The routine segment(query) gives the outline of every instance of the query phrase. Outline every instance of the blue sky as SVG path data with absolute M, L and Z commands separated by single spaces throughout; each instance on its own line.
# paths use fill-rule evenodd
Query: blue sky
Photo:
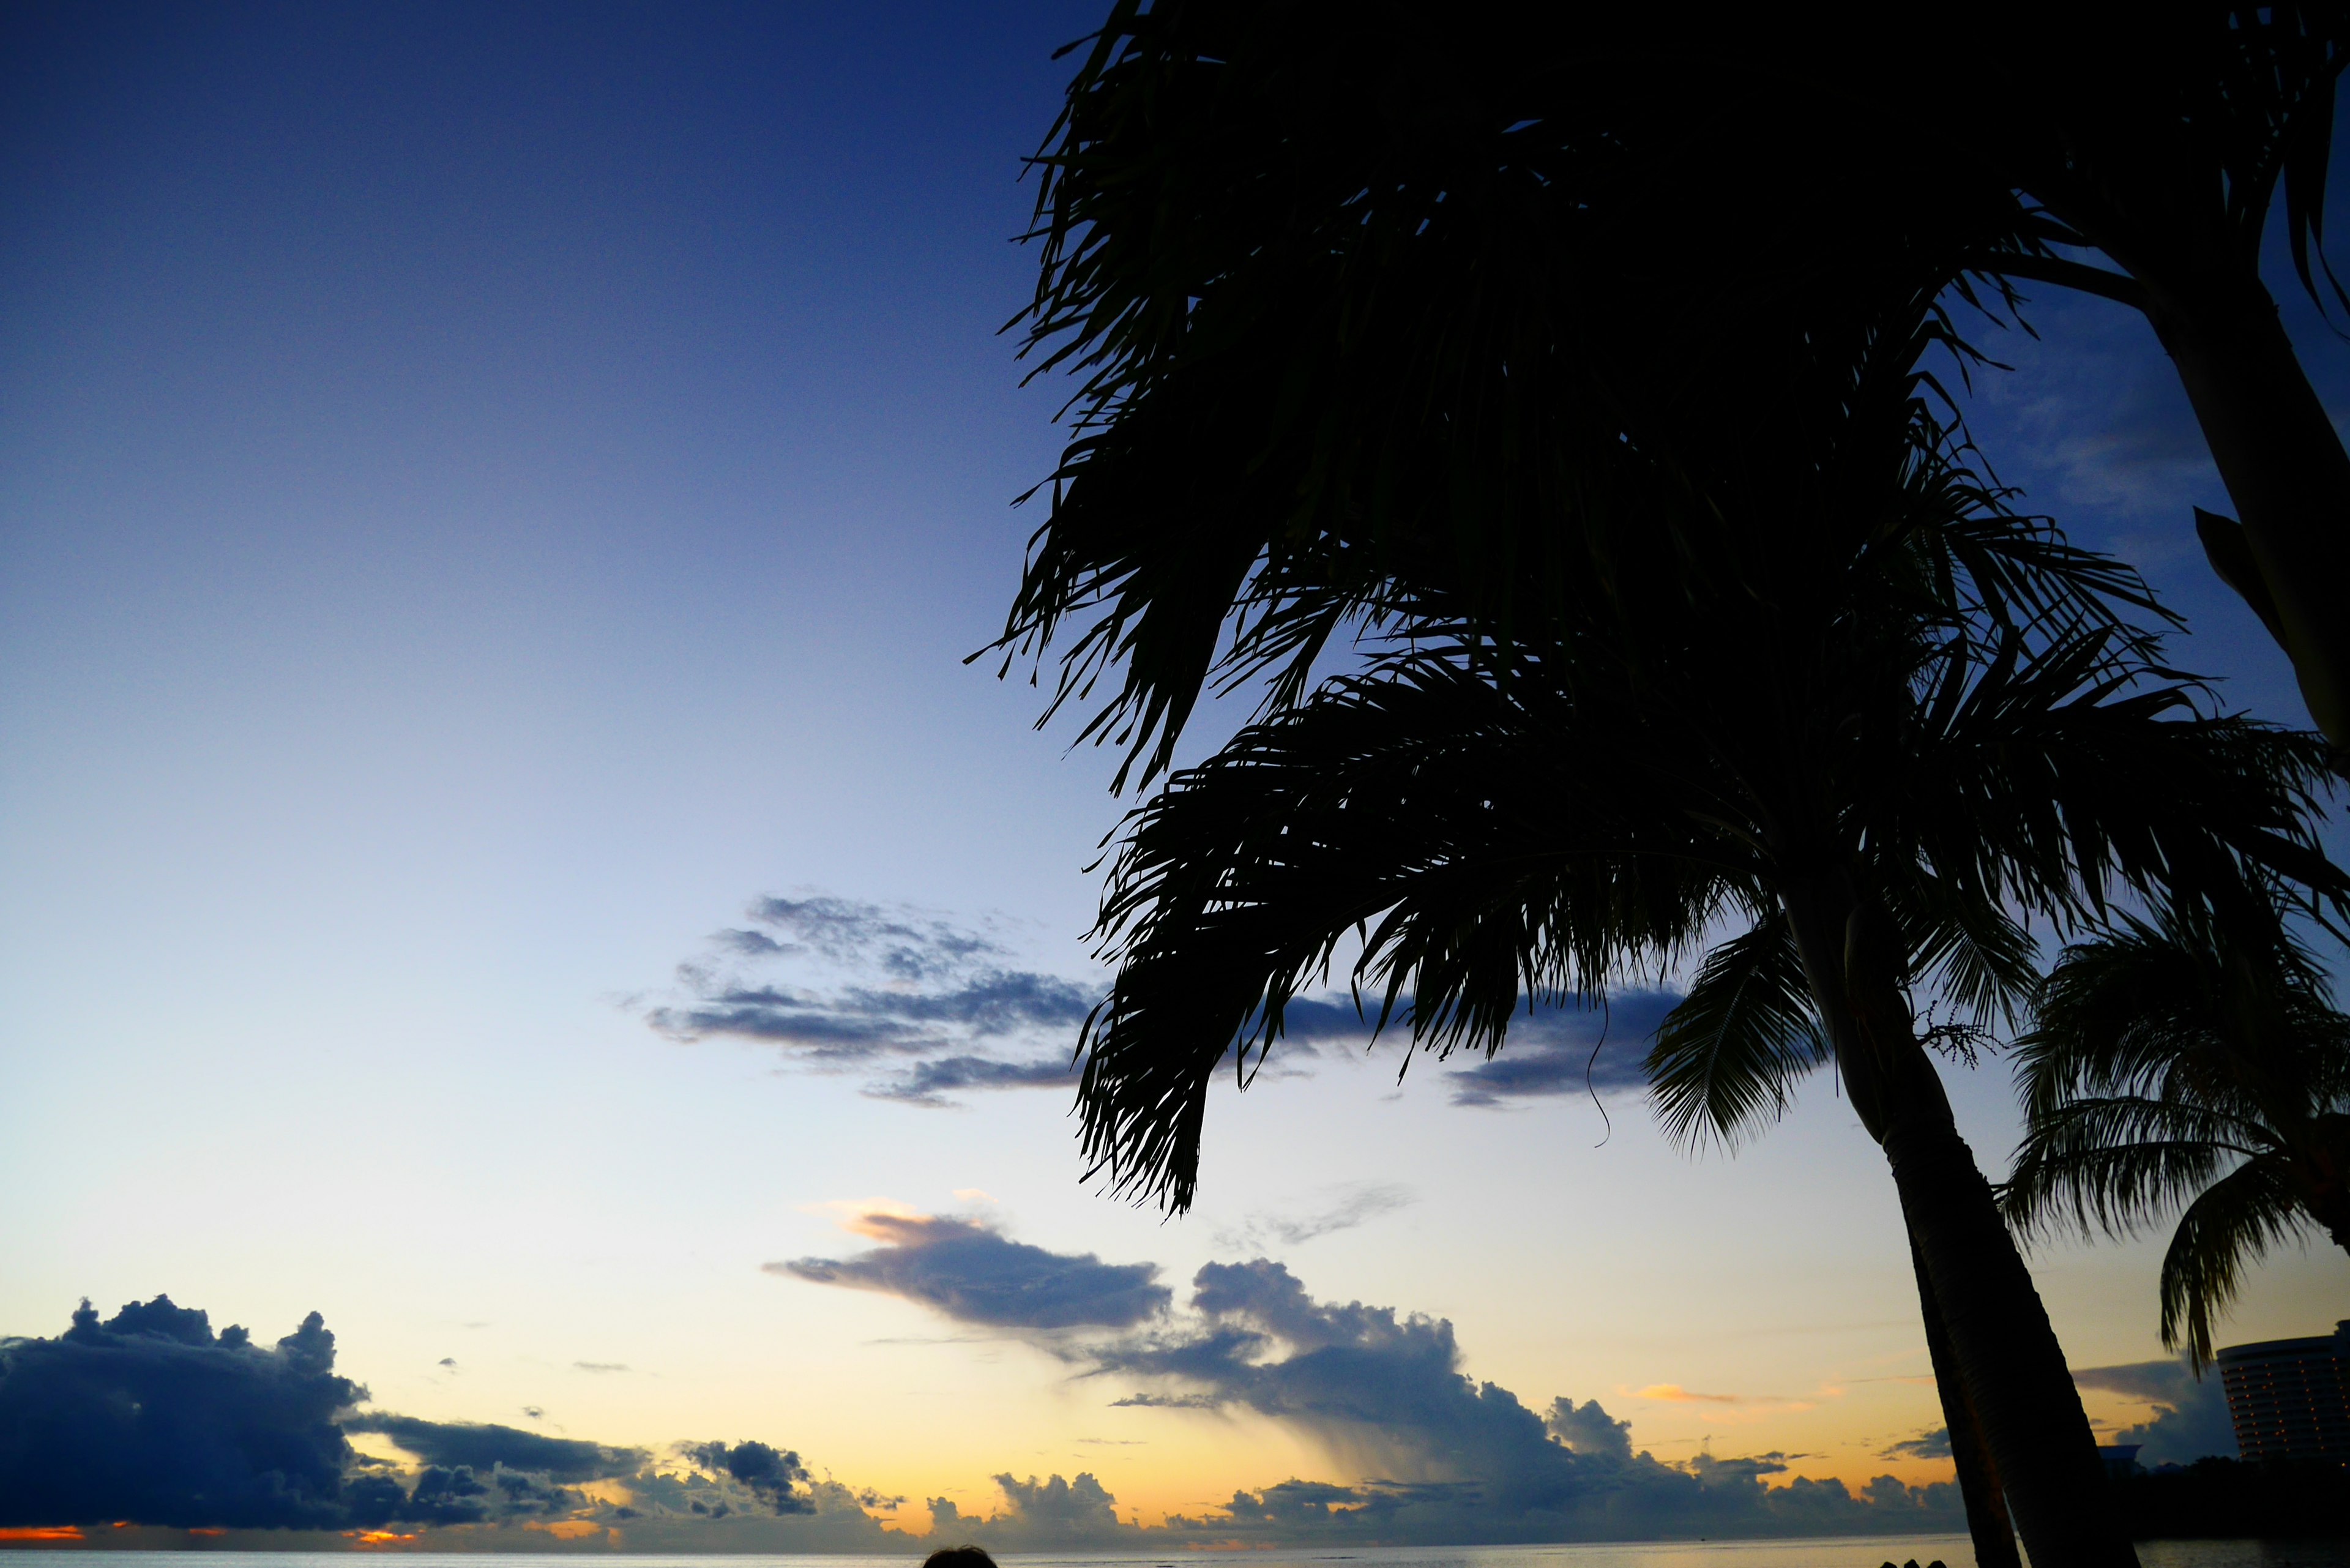
M 1087 1473 L 1150 1521 L 1289 1479 L 1349 1486 L 1413 1455 L 1253 1406 L 1116 1405 L 1144 1353 L 957 1307 L 968 1295 L 851 1284 L 931 1277 L 907 1262 L 832 1278 L 792 1265 L 973 1234 L 1150 1275 L 1180 1316 L 1200 1268 L 1271 1258 L 1323 1304 L 1358 1301 L 1451 1322 L 1462 1369 L 1525 1402 L 1596 1398 L 1662 1462 L 1775 1454 L 1759 1476 L 1935 1480 L 1948 1465 L 1897 1447 L 1938 1424 L 1882 1162 L 1822 1080 L 1786 1127 L 1731 1162 L 1669 1147 L 1633 1096 L 1510 1093 L 1330 1046 L 1215 1108 L 1201 1209 L 1171 1225 L 1085 1191 L 1062 1088 L 989 1087 L 962 1059 L 1032 1064 L 1066 1046 L 1096 884 L 1081 871 L 1117 817 L 1105 759 L 1033 729 L 1037 693 L 963 659 L 999 628 L 1035 517 L 1009 503 L 1051 466 L 1058 388 L 1023 388 L 1003 325 L 1034 281 L 1019 159 L 1042 138 L 1092 5 L 14 7 L 0 66 L 0 872 L 1 1334 L 55 1335 L 85 1294 L 105 1311 L 164 1292 L 271 1342 L 318 1309 L 380 1410 L 643 1447 L 721 1437 L 785 1444 L 851 1484 L 980 1513 L 1028 1507 L 990 1477 Z M 2225 505 L 2178 392 L 2143 325 L 2099 301 L 2035 305 L 2040 339 L 1993 331 L 1970 415 L 1992 462 L 2085 542 L 2123 549 L 2194 622 L 2183 658 L 2257 712 L 2298 717 L 2282 661 L 2197 556 L 2188 504 Z M 2077 1367 L 2156 1363 L 2153 1246 L 2049 1251 L 2040 1281 Z M 2331 1322 L 2350 1267 L 2320 1254 L 2280 1259 L 2247 1292 L 2239 1338 L 2315 1332 Z M 1997 1066 L 1955 1085 L 1977 1151 L 1996 1165 L 2014 1136 Z M 806 1017 L 899 1030 L 895 1056 L 811 1054 Z M 2285 298 L 2323 390 L 2350 406 L 2350 350 Z M 2103 1421 L 2145 1420 L 2160 1377 L 2114 1374 L 2091 1398 Z M 713 1027 L 712 1010 L 765 988 L 801 1024 Z

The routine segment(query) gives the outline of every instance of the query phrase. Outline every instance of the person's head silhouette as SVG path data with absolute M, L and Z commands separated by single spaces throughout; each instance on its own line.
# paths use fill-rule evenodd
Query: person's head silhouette
M 996 1568 L 996 1564 L 987 1552 L 978 1546 L 967 1545 L 942 1549 L 931 1553 L 925 1561 L 922 1568 Z

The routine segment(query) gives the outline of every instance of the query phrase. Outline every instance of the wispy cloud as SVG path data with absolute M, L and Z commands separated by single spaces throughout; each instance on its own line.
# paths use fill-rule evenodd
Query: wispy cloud
M 1408 1185 L 1388 1182 L 1358 1182 L 1329 1189 L 1325 1200 L 1297 1212 L 1254 1212 L 1236 1226 L 1219 1231 L 1215 1239 L 1220 1247 L 1230 1251 L 1263 1251 L 1275 1244 L 1294 1248 L 1326 1235 L 1354 1229 L 1406 1208 L 1417 1201 L 1417 1194 Z
M 931 911 L 815 896 L 757 898 L 745 912 L 750 925 L 716 931 L 703 955 L 678 966 L 678 996 L 646 1010 L 652 1027 L 681 1042 L 728 1036 L 773 1045 L 812 1070 L 867 1074 L 866 1094 L 916 1106 L 948 1106 L 959 1093 L 1073 1085 L 1070 1060 L 1077 1028 L 1098 993 L 1084 983 L 1022 966 L 998 934 Z
M 1879 1457 L 1900 1459 L 1932 1460 L 1950 1459 L 1952 1453 L 1948 1428 L 1937 1428 L 1891 1443 L 1879 1451 Z
M 1657 1460 L 1598 1402 L 1558 1399 L 1538 1412 L 1499 1386 L 1469 1378 L 1450 1322 L 1380 1306 L 1320 1301 L 1270 1259 L 1201 1268 L 1180 1313 L 1149 1263 L 1117 1263 L 1008 1241 L 987 1224 L 867 1205 L 847 1210 L 852 1230 L 879 1245 L 847 1262 L 803 1260 L 782 1272 L 831 1284 L 894 1292 L 960 1322 L 1008 1329 L 1052 1353 L 1109 1405 L 1159 1411 L 1161 1422 L 1246 1408 L 1311 1436 L 1355 1481 L 1278 1480 L 1150 1528 L 1118 1519 L 1116 1496 L 1094 1475 L 994 1475 L 995 1509 L 977 1514 L 934 1496 L 928 1537 L 893 1532 L 883 1518 L 905 1501 L 832 1480 L 794 1449 L 747 1438 L 676 1443 L 665 1457 L 495 1425 L 352 1411 L 364 1391 L 333 1373 L 334 1341 L 316 1314 L 269 1351 L 160 1297 L 104 1320 L 86 1308 L 57 1339 L 0 1341 L 0 1443 L 33 1460 L 0 1469 L 0 1526 L 123 1519 L 202 1531 L 225 1547 L 345 1546 L 348 1539 L 452 1551 L 517 1545 L 642 1552 L 902 1552 L 976 1538 L 996 1551 L 1169 1551 L 1243 1541 L 1265 1545 L 1563 1541 L 1671 1535 L 1827 1534 L 1956 1528 L 1963 1518 L 1953 1486 L 1907 1487 L 1885 1475 L 1860 1490 L 1791 1474 L 1791 1453 Z M 125 1441 L 120 1423 L 142 1407 L 169 1443 Z M 186 1536 L 131 1527 L 109 1543 L 183 1547 Z M 387 1438 L 411 1464 L 353 1449 L 351 1431 Z

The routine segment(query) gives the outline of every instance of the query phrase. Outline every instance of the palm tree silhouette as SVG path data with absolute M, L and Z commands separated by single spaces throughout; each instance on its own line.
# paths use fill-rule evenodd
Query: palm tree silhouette
M 2322 753 L 2303 738 L 2199 712 L 2137 639 L 2052 578 L 2076 566 L 2038 527 L 2000 513 L 1949 466 L 1850 443 L 1838 450 L 1777 426 L 1709 498 L 1723 526 L 1670 525 L 1625 483 L 1610 498 L 1612 577 L 1497 655 L 1430 590 L 1398 590 L 1374 657 L 1255 724 L 1137 809 L 1112 867 L 1098 929 L 1115 987 L 1085 1031 L 1084 1146 L 1118 1189 L 1190 1202 L 1210 1079 L 1228 1055 L 1244 1072 L 1279 1035 L 1284 1006 L 1361 931 L 1353 980 L 1422 1046 L 1496 1050 L 1526 998 L 1585 997 L 1704 952 L 1690 994 L 1661 1032 L 1653 1064 L 1667 1123 L 1734 1136 L 1783 1101 L 1795 1078 L 1832 1060 L 1892 1168 L 1962 1396 L 2036 1562 L 2124 1561 L 2129 1549 L 2100 1516 L 2101 1471 L 2060 1351 L 1914 1026 L 1908 992 L 1922 982 L 1992 1012 L 2029 985 L 2032 945 L 2012 908 L 2071 923 L 2088 917 L 2107 883 L 2225 891 L 2245 861 L 2285 867 L 2339 894 L 2299 816 Z M 1813 412 L 1866 425 L 1871 386 Z M 2051 606 L 2035 616 L 2004 596 L 2019 587 Z M 1708 931 L 1725 920 L 1744 930 L 1708 950 Z
M 2016 1043 L 2028 1128 L 2002 1200 L 2012 1220 L 2028 1232 L 2130 1233 L 2179 1211 L 2161 1272 L 2161 1330 L 2166 1346 L 2185 1349 L 2199 1373 L 2212 1358 L 2212 1323 L 2236 1295 L 2245 1272 L 2268 1248 L 2318 1230 L 2350 1252 L 2350 1019 L 2332 1006 L 2321 966 L 2273 918 L 2222 921 L 2191 905 L 2126 923 L 2115 934 L 2068 949 L 2043 985 L 2034 1028 Z
M 2215 571 L 2247 601 L 2293 661 L 2308 710 L 2335 746 L 2335 766 L 2350 773 L 2350 621 L 2338 607 L 2350 589 L 2350 456 L 2299 361 L 2260 271 L 2263 236 L 2280 193 L 2293 269 L 2311 297 L 2350 306 L 2320 250 L 2338 78 L 2350 59 L 2350 10 L 2337 5 L 2210 5 L 2148 9 L 2017 8 L 1961 28 L 1913 10 L 1907 37 L 1887 40 L 1938 78 L 1930 91 L 1950 109 L 1968 104 L 1974 112 L 1934 114 L 1952 173 L 2023 194 L 2022 220 L 1980 260 L 1988 272 L 2096 294 L 2142 312 L 2173 362 L 2241 522 L 2196 509 L 2197 530 Z M 1879 112 L 1915 119 L 1916 102 L 1880 100 Z
M 1118 381 L 1134 369 L 1124 349 L 1159 369 L 1279 313 L 1330 316 L 1376 275 L 1411 288 L 1416 251 L 1451 250 L 1467 290 L 1443 307 L 1465 318 L 1534 268 L 1565 265 L 1626 330 L 1683 368 L 1742 347 L 1744 316 L 1820 277 L 1988 282 L 2014 305 L 2014 285 L 2045 284 L 2108 299 L 2143 313 L 2173 362 L 2241 520 L 2196 511 L 2208 557 L 2290 656 L 2311 713 L 2350 771 L 2350 458 L 2283 329 L 2259 264 L 2279 196 L 2293 267 L 2312 297 L 2350 306 L 2320 247 L 2337 78 L 2350 57 L 2350 9 L 2335 4 L 2064 9 L 1996 3 L 1959 23 L 1929 7 L 1845 13 L 1577 7 L 1534 17 L 1368 0 L 1347 6 L 1118 0 L 1071 86 L 1068 109 L 1038 161 L 1051 173 L 1040 211 L 1049 254 L 1035 321 L 1045 336 L 1076 327 L 1062 352 Z M 1308 385 L 1263 366 L 1270 380 L 1236 389 L 1235 419 Z M 1584 249 L 1621 248 L 1604 278 L 1557 254 L 1568 213 Z M 1453 346 L 1464 357 L 1495 346 L 1470 335 Z M 1120 344 L 1106 361 L 1075 345 Z
M 1316 11 L 1166 5 L 1116 12 L 1042 161 L 1044 275 L 1026 322 L 1038 369 L 1074 368 L 1083 379 L 1003 648 L 1059 643 L 1060 679 L 1047 712 L 1104 691 L 1083 732 L 1127 752 L 1119 784 L 1161 780 L 1201 692 L 1263 681 L 1255 722 L 1130 819 L 1099 933 L 1119 977 L 1090 1026 L 1082 1103 L 1087 1149 L 1126 1190 L 1189 1202 L 1206 1089 L 1236 1040 L 1239 1066 L 1279 1034 L 1283 1008 L 1359 926 L 1379 1022 L 1407 1022 L 1415 1041 L 1496 1049 L 1526 993 L 1595 995 L 1638 967 L 1691 955 L 1720 919 L 1748 928 L 1710 954 L 1684 1023 L 1719 1014 L 1710 1032 L 1680 1029 L 1662 1088 L 1728 1133 L 1832 1059 L 1888 1153 L 1956 1447 L 1977 1435 L 1981 1517 L 2012 1505 L 2036 1562 L 2123 1563 L 2129 1549 L 2099 1514 L 2103 1476 L 2036 1295 L 1945 1099 L 1909 1013 L 1912 985 L 1996 1011 L 2030 982 L 2031 944 L 2012 911 L 2078 923 L 2114 883 L 2224 898 L 2249 862 L 2340 894 L 2306 830 L 2321 748 L 2200 708 L 2123 620 L 2144 591 L 2126 573 L 2008 514 L 1926 411 L 1919 355 L 1939 346 L 1967 364 L 1932 300 L 2012 234 L 2013 192 L 1976 182 L 1822 236 L 1822 187 L 1918 185 L 1885 138 L 1855 151 L 1846 105 L 1798 98 L 1763 135 L 1730 139 L 1579 56 L 1537 21 L 1509 47 L 1435 12 L 1369 7 L 1337 27 Z M 1350 631 L 1367 634 L 1359 669 L 1315 682 Z

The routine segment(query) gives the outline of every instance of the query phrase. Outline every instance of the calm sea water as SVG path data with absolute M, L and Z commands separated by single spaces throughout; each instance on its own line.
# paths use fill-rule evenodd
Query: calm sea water
M 1336 1551 L 1190 1552 L 1174 1555 L 1081 1554 L 1003 1555 L 1000 1568 L 1206 1568 L 1222 1563 L 1255 1568 L 1878 1568 L 1884 1562 L 1929 1563 L 1939 1557 L 1950 1568 L 1972 1568 L 1974 1560 L 1964 1536 L 1904 1536 L 1762 1542 L 1604 1543 L 1519 1547 L 1401 1548 Z M 2164 1542 L 2139 1544 L 2142 1568 L 2350 1568 L 2350 1542 Z M 353 1552 L 135 1552 L 48 1549 L 36 1554 L 46 1568 L 350 1568 Z M 579 1552 L 560 1556 L 608 1568 L 871 1568 L 900 1560 L 886 1556 L 769 1555 L 656 1555 Z M 518 1553 L 458 1554 L 398 1552 L 400 1568 L 516 1568 Z

